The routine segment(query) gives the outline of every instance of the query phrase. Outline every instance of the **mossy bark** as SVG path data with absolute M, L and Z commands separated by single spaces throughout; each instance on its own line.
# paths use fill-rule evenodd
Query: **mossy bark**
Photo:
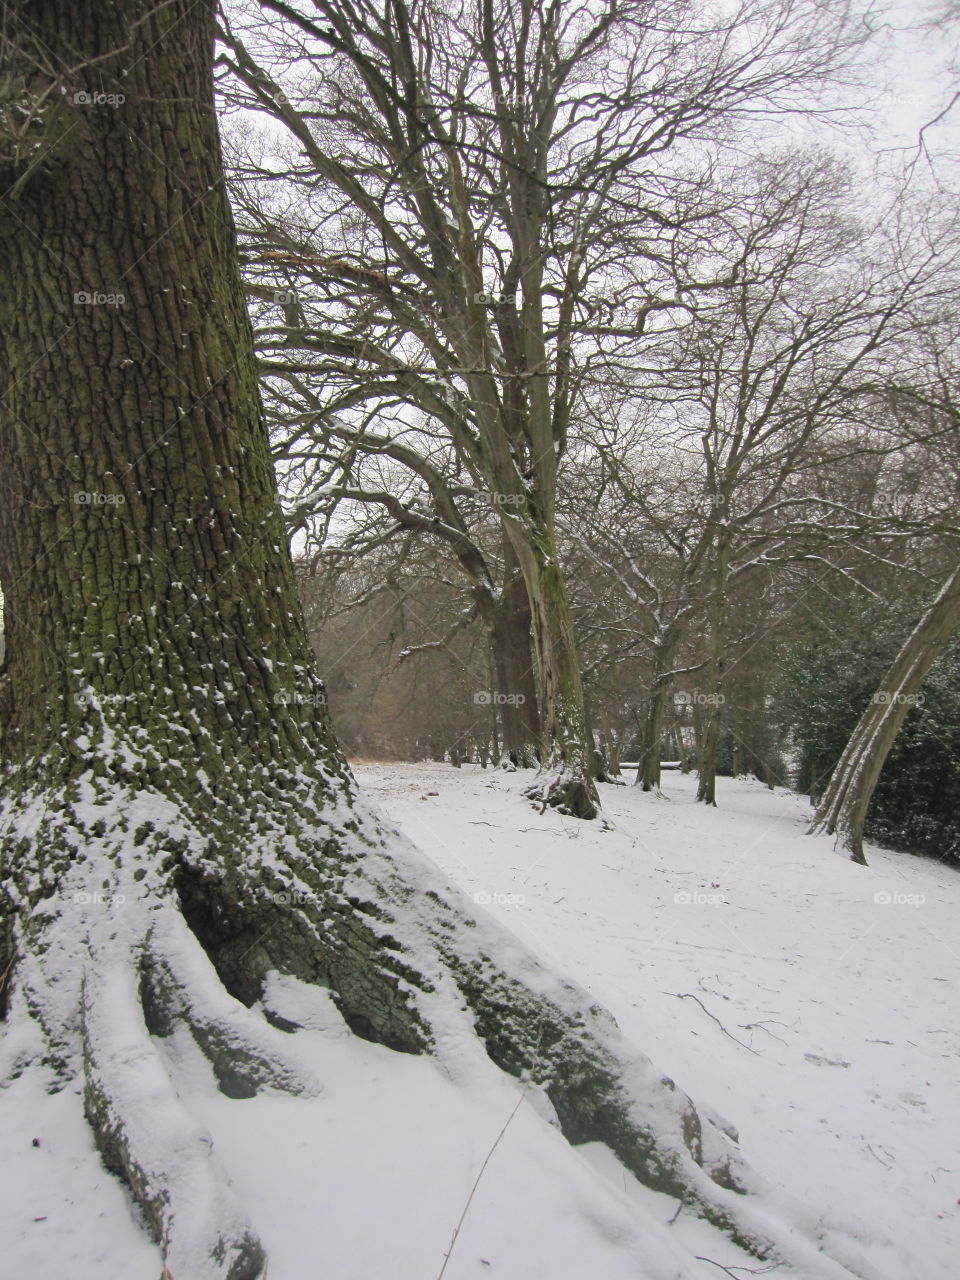
M 601 803 L 593 778 L 593 744 L 589 726 L 567 588 L 560 566 L 552 532 L 542 523 L 533 538 L 521 542 L 518 535 L 514 541 L 528 593 L 537 666 L 541 718 L 543 779 L 529 790 L 530 797 L 578 817 L 590 819 L 597 817 Z

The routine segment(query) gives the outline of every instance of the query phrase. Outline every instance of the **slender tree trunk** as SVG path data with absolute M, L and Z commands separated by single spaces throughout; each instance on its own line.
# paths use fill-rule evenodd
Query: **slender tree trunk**
M 661 780 L 661 741 L 666 699 L 668 695 L 669 685 L 665 683 L 654 683 L 651 688 L 643 724 L 641 751 L 636 780 L 645 792 L 659 789 Z
M 698 778 L 697 801 L 716 807 L 716 791 L 717 759 L 721 730 L 721 722 L 719 705 L 709 704 L 704 708 L 701 741 L 698 766 Z
M 729 548 L 727 538 L 721 533 L 718 542 L 713 573 L 713 598 L 710 614 L 709 658 L 705 668 L 705 693 L 698 695 L 701 700 L 697 709 L 702 712 L 701 728 L 698 744 L 698 787 L 696 801 L 716 807 L 717 758 L 722 728 L 724 696 L 723 689 L 727 616 L 726 582 L 729 557 Z
M 621 772 L 621 741 L 615 729 L 610 728 L 603 734 L 603 743 L 608 770 L 611 775 L 618 778 Z
M 679 626 L 670 625 L 654 649 L 654 665 L 641 743 L 641 753 L 636 781 L 644 791 L 659 790 L 661 778 L 661 743 L 666 705 L 672 681 L 670 673 L 680 640 Z
M 890 750 L 911 706 L 915 705 L 923 682 L 932 666 L 960 625 L 960 568 L 959 564 L 953 571 L 904 644 L 856 726 L 821 798 L 810 831 L 837 834 L 855 862 L 866 865 L 863 849 L 863 833 L 870 802 Z

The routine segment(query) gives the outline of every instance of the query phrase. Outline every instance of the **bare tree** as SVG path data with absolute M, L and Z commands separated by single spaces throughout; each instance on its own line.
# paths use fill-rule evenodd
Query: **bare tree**
M 655 318 L 677 306 L 674 282 L 665 265 L 677 222 L 695 221 L 704 185 L 672 161 L 682 143 L 728 138 L 737 120 L 761 109 L 799 110 L 803 93 L 837 75 L 866 33 L 843 4 L 812 11 L 793 0 L 743 0 L 728 13 L 635 0 L 612 0 L 599 8 L 530 2 L 448 11 L 438 4 L 392 3 L 359 11 L 347 0 L 324 0 L 311 8 L 265 0 L 261 9 L 277 19 L 226 33 L 226 65 L 250 104 L 272 113 L 293 139 L 289 172 L 311 183 L 309 199 L 290 208 L 283 228 L 274 220 L 248 231 L 259 236 L 259 263 L 286 268 L 292 281 L 311 281 L 324 301 L 324 315 L 277 331 L 275 373 L 282 378 L 294 352 L 296 370 L 332 386 L 330 406 L 340 411 L 385 398 L 401 398 L 444 426 L 472 483 L 495 497 L 529 597 L 546 755 L 538 796 L 586 817 L 596 811 L 580 670 L 556 539 L 557 478 L 586 379 L 634 358 Z M 299 69 L 296 85 L 283 71 L 293 55 Z
M 542 747 L 529 603 L 516 558 L 487 497 L 458 478 L 448 442 L 423 428 L 382 431 L 388 411 L 379 405 L 380 430 L 356 429 L 336 418 L 320 428 L 312 414 L 322 412 L 319 404 L 305 416 L 294 412 L 285 387 L 274 391 L 270 405 L 275 439 L 274 458 L 282 477 L 292 530 L 304 535 L 306 553 L 315 559 L 360 566 L 368 555 L 391 542 L 416 537 L 433 544 L 431 554 L 454 566 L 470 599 L 470 610 L 460 616 L 459 626 L 476 616 L 486 629 L 495 676 L 488 683 L 503 730 L 503 761 L 513 766 L 536 767 Z M 310 393 L 299 386 L 296 393 L 298 406 Z
M 915 329 L 914 308 L 921 298 L 940 295 L 944 273 L 955 270 L 956 247 L 921 236 L 906 252 L 883 229 L 862 225 L 850 214 L 850 178 L 819 153 L 792 153 L 765 159 L 753 195 L 710 222 L 711 253 L 723 282 L 689 303 L 691 320 L 670 333 L 637 376 L 638 424 L 603 449 L 609 487 L 619 492 L 623 512 L 632 507 L 656 539 L 658 557 L 618 557 L 614 538 L 602 530 L 585 533 L 598 562 L 610 566 L 650 620 L 647 629 L 653 662 L 640 779 L 648 789 L 659 779 L 659 730 L 666 696 L 675 676 L 674 657 L 694 615 L 701 625 L 698 800 L 716 803 L 716 757 L 721 727 L 730 620 L 736 591 L 794 557 L 810 557 L 861 534 L 879 535 L 884 524 L 873 513 L 853 511 L 810 486 L 812 464 L 824 469 L 826 456 L 842 460 L 861 450 L 898 448 L 901 438 L 882 439 L 876 401 L 887 376 L 887 362 Z M 864 418 L 877 424 L 876 439 L 863 427 Z

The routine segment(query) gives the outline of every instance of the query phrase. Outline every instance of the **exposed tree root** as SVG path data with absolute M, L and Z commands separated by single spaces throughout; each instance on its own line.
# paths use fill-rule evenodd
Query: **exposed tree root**
M 118 947 L 119 955 L 93 954 L 84 981 L 81 1025 L 84 1059 L 86 1112 L 107 1167 L 125 1179 L 164 1255 L 165 1264 L 175 1280 L 256 1280 L 261 1276 L 266 1258 L 258 1239 L 236 1201 L 213 1154 L 210 1136 L 187 1115 L 173 1088 L 158 1051 L 149 1038 L 137 990 L 135 959 Z
M 179 914 L 171 910 L 162 914 L 160 922 L 153 927 L 148 951 L 141 965 L 142 978 L 141 989 L 148 1025 L 155 1034 L 168 1035 L 179 1021 L 185 1022 L 214 1069 L 221 1092 L 236 1099 L 254 1096 L 261 1088 L 268 1087 L 299 1095 L 319 1094 L 321 1085 L 311 1072 L 290 1058 L 287 1037 L 226 992 L 211 963 Z
M 550 807 L 561 813 L 587 820 L 597 818 L 599 811 L 599 798 L 592 780 L 586 770 L 580 771 L 562 768 L 544 768 L 524 791 L 524 795 L 540 806 L 541 812 Z
M 162 1055 L 150 1037 L 186 1027 L 211 1063 L 222 1091 L 243 1098 L 265 1087 L 314 1094 L 320 1085 L 300 1053 L 292 1023 L 264 1016 L 257 1003 L 275 973 L 326 988 L 349 1028 L 403 1052 L 430 1052 L 453 1063 L 466 1047 L 537 1087 L 571 1143 L 604 1141 L 642 1183 L 677 1198 L 759 1259 L 816 1261 L 811 1277 L 849 1275 L 778 1220 L 734 1143 L 731 1129 L 697 1108 L 683 1092 L 623 1039 L 612 1017 L 579 988 L 544 969 L 514 937 L 474 909 L 425 858 L 356 803 L 330 807 L 328 779 L 258 774 L 217 810 L 206 797 L 202 820 L 143 790 L 79 811 L 67 804 L 28 813 L 30 838 L 12 839 L 6 847 L 40 866 L 39 849 L 66 851 L 30 882 L 20 876 L 15 894 L 17 955 L 9 1032 L 26 1016 L 43 1029 L 44 1052 L 66 1079 L 83 1069 L 87 1114 L 106 1163 L 126 1180 L 161 1246 L 173 1280 L 252 1280 L 263 1272 L 263 1252 L 210 1151 L 209 1138 L 182 1110 Z M 69 905 L 93 884 L 103 885 L 103 901 L 78 911 Z

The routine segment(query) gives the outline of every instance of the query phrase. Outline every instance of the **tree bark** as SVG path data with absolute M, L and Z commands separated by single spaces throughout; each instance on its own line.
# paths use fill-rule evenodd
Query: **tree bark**
M 661 741 L 665 704 L 668 688 L 665 684 L 660 686 L 654 684 L 651 688 L 643 724 L 642 744 L 636 780 L 645 792 L 659 789 L 661 778 Z
M 864 827 L 870 803 L 885 762 L 910 708 L 916 705 L 920 689 L 930 669 L 960 625 L 960 568 L 958 564 L 901 649 L 861 717 L 844 750 L 818 806 L 810 831 L 837 834 L 855 862 L 866 865 L 863 844 Z
M 503 698 L 498 705 L 503 732 L 503 759 L 515 767 L 536 768 L 540 762 L 541 734 L 535 666 L 531 643 L 532 619 L 525 585 L 509 543 L 505 539 L 505 563 L 503 585 L 500 598 L 495 604 L 490 633 L 498 684 L 498 692 Z
M 654 648 L 654 665 L 646 714 L 644 718 L 641 752 L 636 781 L 646 792 L 659 789 L 661 778 L 661 744 L 664 716 L 672 678 L 669 673 L 680 641 L 680 628 L 675 624 L 671 624 Z
M 596 817 L 601 803 L 593 780 L 592 739 L 588 724 L 578 655 L 566 585 L 560 569 L 552 534 L 541 526 L 536 537 L 529 540 L 514 539 L 529 597 L 536 658 L 543 752 L 541 769 L 544 776 L 528 791 L 532 798 L 575 816 L 590 819 Z
M 716 807 L 717 756 L 719 748 L 725 697 L 723 690 L 727 620 L 727 578 L 729 566 L 730 542 L 724 527 L 718 532 L 713 571 L 713 594 L 710 612 L 709 658 L 705 668 L 705 686 L 708 691 L 695 711 L 702 713 L 698 738 L 698 786 L 696 801 Z

